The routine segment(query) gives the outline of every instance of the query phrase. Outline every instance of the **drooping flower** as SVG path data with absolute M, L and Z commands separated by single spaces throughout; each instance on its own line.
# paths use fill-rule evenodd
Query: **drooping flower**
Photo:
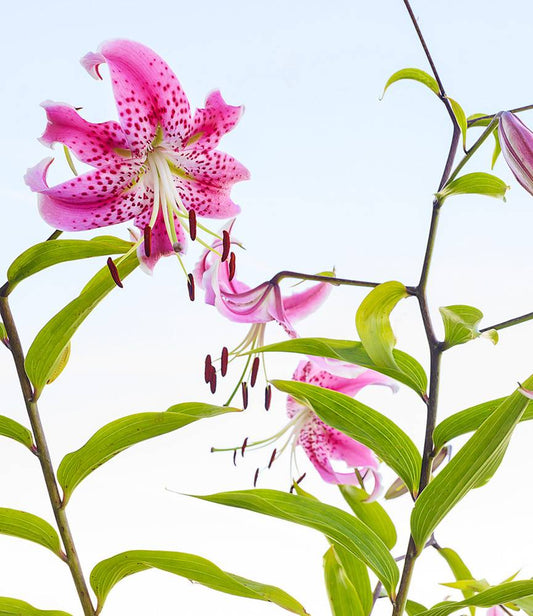
M 533 194 L 533 132 L 526 126 L 521 121 L 517 116 L 510 112 L 503 112 L 499 120 L 498 133 L 501 147 L 504 158 L 518 181 L 530 194 Z
M 247 169 L 228 154 L 215 150 L 222 136 L 236 126 L 244 108 L 227 105 L 218 90 L 207 96 L 206 107 L 191 114 L 189 104 L 178 80 L 167 64 L 149 48 L 133 41 L 115 40 L 103 44 L 97 53 L 88 53 L 81 63 L 94 78 L 101 79 L 99 67 L 103 62 L 108 65 L 120 122 L 91 123 L 83 119 L 73 107 L 63 103 L 44 102 L 48 123 L 41 140 L 46 145 L 61 142 L 81 161 L 95 168 L 56 186 L 47 186 L 47 171 L 53 159 L 45 159 L 26 174 L 25 179 L 30 188 L 39 194 L 39 211 L 47 222 L 58 229 L 73 231 L 93 229 L 132 220 L 141 232 L 137 253 L 144 267 L 151 271 L 160 256 L 185 252 L 186 240 L 183 228 L 196 223 L 196 216 L 220 219 L 233 217 L 241 210 L 230 198 L 232 184 L 250 178 Z

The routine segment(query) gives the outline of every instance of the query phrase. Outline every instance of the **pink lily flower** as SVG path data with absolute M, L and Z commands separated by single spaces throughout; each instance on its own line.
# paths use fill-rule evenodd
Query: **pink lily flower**
M 218 90 L 207 96 L 206 107 L 191 114 L 189 103 L 178 80 L 167 64 L 149 48 L 129 40 L 114 40 L 103 44 L 97 53 L 88 53 L 80 62 L 95 79 L 101 79 L 99 65 L 107 62 L 120 120 L 93 124 L 81 118 L 76 109 L 64 103 L 44 102 L 48 123 L 41 140 L 47 147 L 56 142 L 64 144 L 81 161 L 95 168 L 56 186 L 47 186 L 47 171 L 53 159 L 47 158 L 27 172 L 25 179 L 30 188 L 39 194 L 39 211 L 49 225 L 68 231 L 81 231 L 124 222 L 132 219 L 141 232 L 137 248 L 140 262 L 151 272 L 160 256 L 184 253 L 186 246 L 184 227 L 196 236 L 196 216 L 220 219 L 235 216 L 241 210 L 230 198 L 232 184 L 250 178 L 247 169 L 228 154 L 215 150 L 222 136 L 236 126 L 244 108 L 227 105 Z
M 498 133 L 502 152 L 506 161 L 519 183 L 531 194 L 533 194 L 533 132 L 520 121 L 515 115 L 510 112 L 503 112 L 499 120 Z

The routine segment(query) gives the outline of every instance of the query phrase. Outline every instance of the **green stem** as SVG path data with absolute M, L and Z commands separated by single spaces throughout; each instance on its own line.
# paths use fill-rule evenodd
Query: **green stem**
M 59 532 L 62 540 L 66 556 L 65 560 L 69 567 L 85 616 L 95 616 L 95 612 L 77 553 L 57 484 L 46 439 L 36 403 L 33 399 L 33 390 L 24 366 L 24 355 L 21 343 L 11 310 L 6 296 L 0 293 L 0 313 L 7 333 L 23 396 L 30 422 L 42 471 Z
M 493 118 L 498 115 L 499 111 L 498 113 L 479 117 L 474 119 L 468 120 L 468 127 L 474 127 L 478 122 L 492 119 Z M 533 104 L 524 106 L 518 107 L 507 110 L 511 113 L 519 113 L 524 111 L 533 110 Z
M 482 333 L 491 330 L 499 330 L 514 326 L 528 321 L 533 319 L 533 311 L 528 313 L 496 324 L 480 329 L 479 332 Z

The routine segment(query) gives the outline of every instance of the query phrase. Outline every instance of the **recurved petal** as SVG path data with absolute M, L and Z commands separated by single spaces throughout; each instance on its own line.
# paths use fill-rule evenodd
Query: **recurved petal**
M 139 259 L 141 268 L 146 272 L 151 274 L 158 260 L 163 256 L 168 256 L 174 254 L 174 249 L 169 238 L 161 208 L 150 234 L 150 245 L 149 254 L 147 257 L 144 241 L 139 245 L 137 252 Z M 151 214 L 151 210 L 147 209 L 135 220 L 135 224 L 141 231 L 141 235 L 144 235 L 144 230 L 150 220 Z M 183 229 L 178 221 L 174 219 L 174 223 L 178 242 L 181 247 L 180 253 L 185 252 L 187 241 Z M 153 192 L 150 188 L 150 193 L 153 202 Z
M 325 300 L 328 296 L 331 290 L 331 285 L 327 283 L 318 283 L 303 291 L 294 293 L 283 298 L 283 302 L 284 310 L 288 318 L 292 321 L 296 321 L 305 317 L 315 311 Z
M 128 158 L 128 142 L 118 122 L 111 121 L 97 124 L 88 122 L 79 116 L 78 112 L 70 105 L 48 101 L 41 103 L 47 114 L 48 124 L 40 140 L 45 146 L 50 146 L 55 142 L 62 143 L 72 150 L 78 159 L 95 167 L 102 167 L 123 162 L 124 158 Z
M 498 129 L 498 133 L 503 154 L 508 165 L 518 181 L 529 193 L 533 194 L 533 132 L 527 127 L 513 114 L 509 112 L 504 112 L 500 118 Z
M 233 106 L 226 104 L 221 95 L 220 91 L 216 90 L 207 97 L 205 108 L 200 108 L 196 110 L 193 119 L 193 126 L 190 134 L 187 138 L 186 147 L 193 149 L 199 148 L 204 149 L 214 149 L 218 144 L 222 136 L 234 128 L 244 111 L 244 106 Z
M 146 46 L 127 40 L 112 40 L 102 44 L 97 54 L 89 53 L 82 60 L 82 64 L 92 76 L 99 76 L 98 67 L 105 60 L 109 69 L 121 124 L 133 152 L 145 151 L 154 140 L 159 125 L 163 131 L 164 141 L 175 147 L 181 147 L 191 128 L 191 120 L 189 103 L 178 80 L 166 62 Z

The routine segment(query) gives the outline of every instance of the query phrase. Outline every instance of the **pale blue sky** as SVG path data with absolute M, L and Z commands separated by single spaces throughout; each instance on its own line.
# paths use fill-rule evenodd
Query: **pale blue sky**
M 0 254 L 4 268 L 24 248 L 50 234 L 37 213 L 35 196 L 22 184 L 23 172 L 50 152 L 36 141 L 46 125 L 39 103 L 47 98 L 82 106 L 86 119 L 100 121 L 116 117 L 109 81 L 92 81 L 77 61 L 108 38 L 127 37 L 153 47 L 175 70 L 193 106 L 201 106 L 208 92 L 219 87 L 228 103 L 247 107 L 240 124 L 219 146 L 244 162 L 253 178 L 233 191 L 243 210 L 235 231 L 248 249 L 239 262 L 241 277 L 252 285 L 286 267 L 315 273 L 335 265 L 340 276 L 416 283 L 424 247 L 431 204 L 447 151 L 450 128 L 446 112 L 430 92 L 414 82 L 397 84 L 378 102 L 386 78 L 402 66 L 428 67 L 400 0 L 376 2 L 272 2 L 95 1 L 89 6 L 53 0 L 45 4 L 33 0 L 4 7 L 2 97 L 4 157 L 0 167 L 4 231 Z M 239 443 L 245 435 L 266 436 L 284 423 L 284 398 L 277 396 L 270 416 L 262 411 L 259 393 L 246 416 L 214 420 L 129 451 L 89 478 L 72 500 L 71 514 L 85 568 L 118 551 L 136 547 L 196 552 L 235 573 L 282 586 L 302 601 L 314 616 L 329 613 L 321 581 L 321 558 L 327 543 L 312 531 L 181 497 L 164 491 L 201 492 L 250 487 L 257 460 L 251 458 L 234 471 L 229 458 L 209 456 L 209 446 Z M 158 266 L 152 279 L 138 272 L 86 321 L 75 340 L 71 362 L 61 379 L 43 395 L 42 409 L 56 463 L 108 420 L 133 412 L 160 410 L 183 400 L 210 400 L 201 378 L 204 353 L 238 343 L 246 329 L 228 323 L 199 301 L 191 306 L 177 264 L 169 259 Z M 531 242 L 533 203 L 500 161 L 495 171 L 512 186 L 507 203 L 475 197 L 450 200 L 444 208 L 430 287 L 432 307 L 466 302 L 484 310 L 487 324 L 533 309 Z M 530 72 L 533 7 L 527 0 L 419 2 L 414 6 L 448 92 L 470 113 L 495 111 L 533 102 Z M 524 528 L 533 508 L 529 487 L 531 426 L 521 426 L 495 484 L 474 493 L 444 522 L 438 540 L 462 551 L 476 574 L 496 583 L 523 567 L 522 576 L 533 576 L 531 527 Z M 442 415 L 506 393 L 531 372 L 532 324 L 503 334 L 496 349 L 483 340 L 451 351 L 444 363 Z M 182 613 L 197 616 L 216 610 L 222 616 L 275 614 L 278 608 L 215 594 L 164 574 L 145 573 L 123 582 L 111 593 L 105 614 Z M 0 536 L 0 595 L 20 597 L 46 609 L 79 610 L 64 567 L 36 546 Z M 13 305 L 27 346 L 42 324 L 77 293 L 97 267 L 95 263 L 66 265 L 23 284 L 14 294 Z M 0 443 L 2 506 L 20 507 L 51 519 L 35 461 L 13 443 Z M 336 289 L 324 310 L 301 324 L 301 335 L 354 337 L 353 315 L 363 292 Z M 397 420 L 420 444 L 424 410 L 408 391 L 393 397 L 387 392 L 367 392 L 363 399 Z M 394 317 L 400 346 L 425 361 L 425 346 L 413 300 L 401 304 Z M 450 581 L 446 568 L 430 553 L 413 597 L 429 604 L 448 593 L 428 581 Z M 0 353 L 2 396 L 0 412 L 25 421 L 9 357 Z M 263 480 L 262 487 L 287 487 L 288 459 Z M 403 529 L 395 554 L 405 550 L 408 502 L 392 504 L 391 511 L 402 519 Z M 323 485 L 311 469 L 306 488 L 338 503 L 334 489 Z M 269 366 L 270 376 L 289 377 L 296 362 L 286 358 Z M 483 149 L 470 170 L 489 170 L 490 147 Z M 61 164 L 51 177 L 59 181 L 67 172 Z M 192 248 L 187 258 L 191 268 L 199 255 Z M 523 118 L 533 126 L 533 114 Z

